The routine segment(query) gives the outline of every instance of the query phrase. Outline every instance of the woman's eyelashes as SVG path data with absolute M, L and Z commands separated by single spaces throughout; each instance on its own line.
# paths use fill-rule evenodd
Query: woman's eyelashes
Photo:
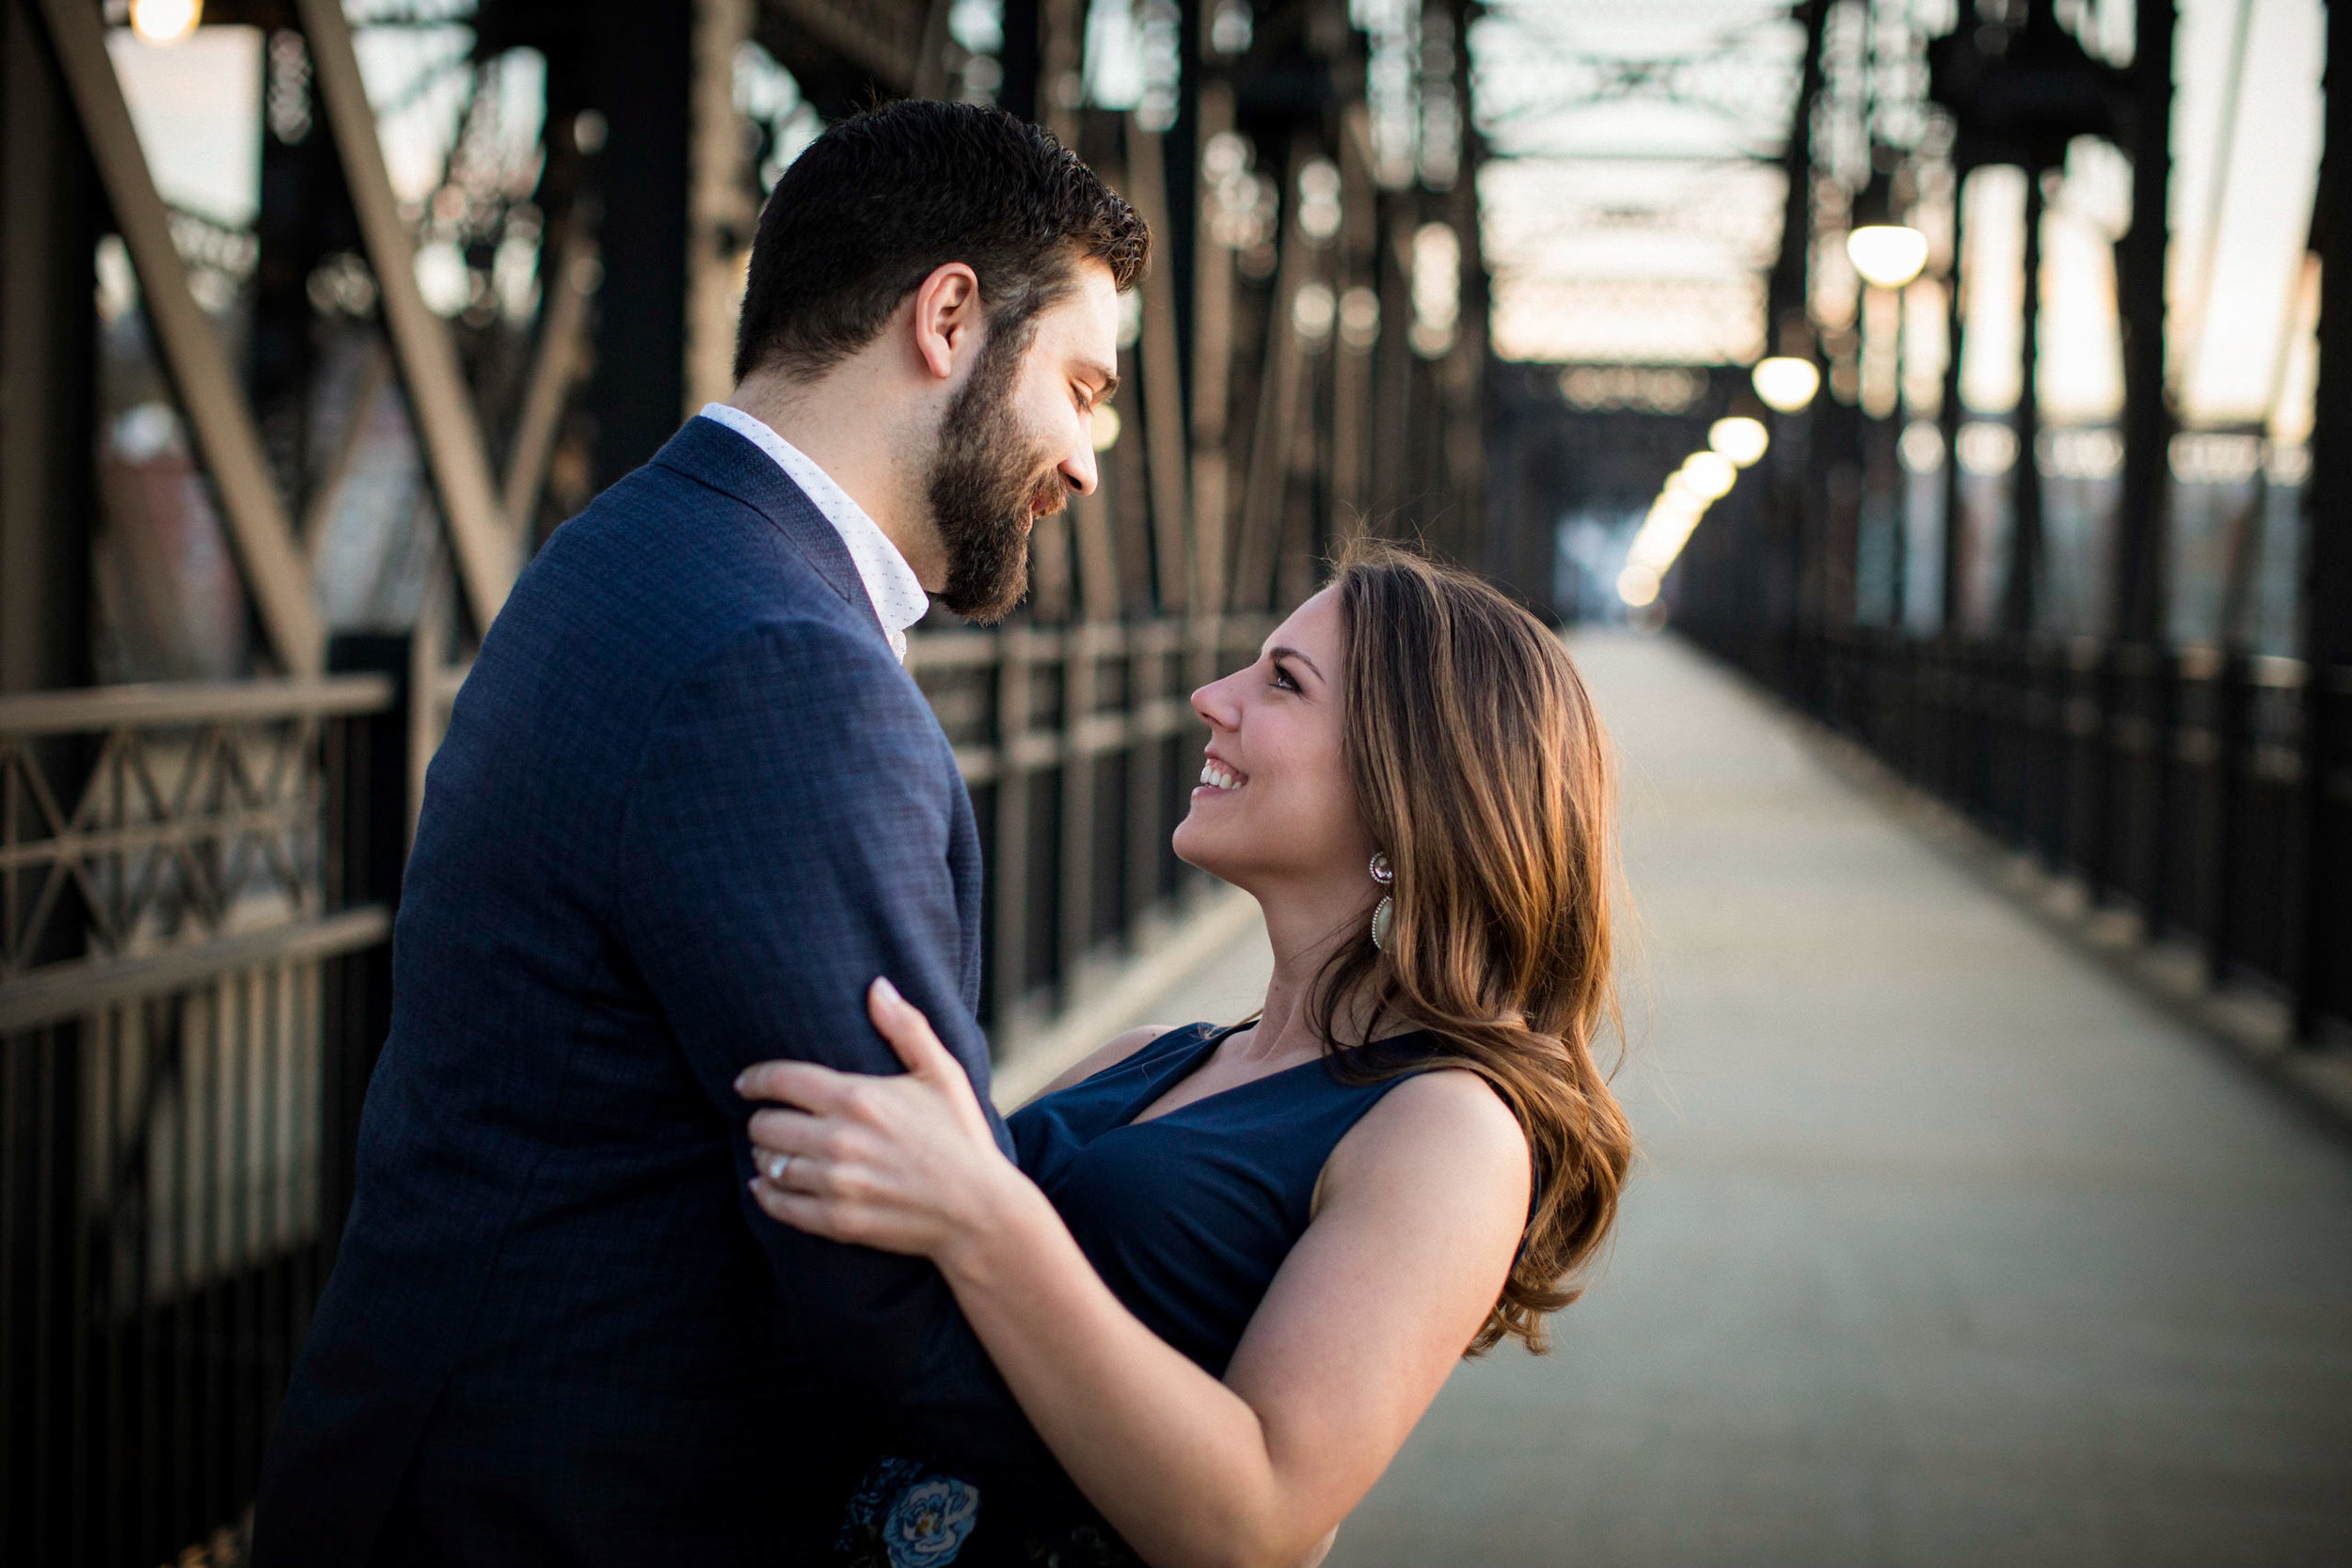
M 1270 683 L 1276 689 L 1300 693 L 1302 689 L 1287 669 L 1279 660 L 1271 662 L 1272 673 Z

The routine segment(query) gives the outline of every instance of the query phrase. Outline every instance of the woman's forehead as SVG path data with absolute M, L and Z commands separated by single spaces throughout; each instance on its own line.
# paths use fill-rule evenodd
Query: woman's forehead
M 1319 658 L 1324 653 L 1336 653 L 1342 640 L 1337 587 L 1326 587 L 1302 603 L 1267 639 L 1267 646 L 1290 645 Z

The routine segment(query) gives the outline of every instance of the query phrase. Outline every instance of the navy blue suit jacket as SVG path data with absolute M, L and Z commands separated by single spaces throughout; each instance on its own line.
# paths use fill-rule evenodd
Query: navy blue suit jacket
M 788 1056 L 874 1073 L 899 1069 L 864 1010 L 866 982 L 888 974 L 985 1090 L 987 1048 L 974 1019 L 980 972 L 980 863 L 973 815 L 947 740 L 888 644 L 839 536 L 771 459 L 734 433 L 700 418 L 557 533 L 527 570 L 485 639 L 434 762 L 394 935 L 394 1020 L 362 1114 L 356 1203 L 270 1446 L 257 1511 L 255 1560 L 270 1568 L 379 1563 L 771 1563 L 797 1560 L 830 1533 L 828 1461 L 856 1454 L 886 1414 L 986 1435 L 997 1390 L 929 1263 L 820 1242 L 769 1221 L 749 1199 L 748 1108 L 729 1086 L 746 1064 Z

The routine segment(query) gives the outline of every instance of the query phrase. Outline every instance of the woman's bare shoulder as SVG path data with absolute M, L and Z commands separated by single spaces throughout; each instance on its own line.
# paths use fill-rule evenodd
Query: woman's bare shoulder
M 1446 1185 L 1511 1185 L 1525 1177 L 1529 1151 L 1526 1134 L 1515 1114 L 1483 1076 L 1463 1069 L 1435 1068 L 1413 1074 L 1386 1094 L 1335 1148 L 1327 1174 L 1341 1181 L 1359 1172 L 1380 1181 L 1435 1180 Z

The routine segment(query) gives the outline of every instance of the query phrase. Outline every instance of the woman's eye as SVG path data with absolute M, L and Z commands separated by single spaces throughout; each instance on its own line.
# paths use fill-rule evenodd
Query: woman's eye
M 1277 689 L 1296 692 L 1301 689 L 1283 667 L 1278 664 L 1273 667 L 1271 684 Z

